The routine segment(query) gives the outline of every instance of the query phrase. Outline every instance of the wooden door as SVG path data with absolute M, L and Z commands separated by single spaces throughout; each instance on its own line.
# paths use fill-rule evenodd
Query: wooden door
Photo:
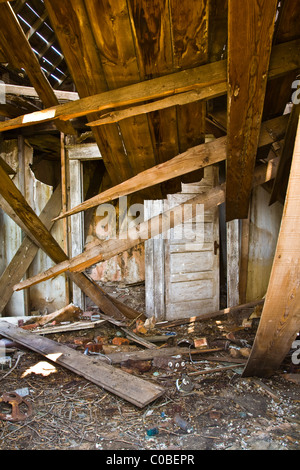
M 146 312 L 148 316 L 154 316 L 160 320 L 171 320 L 189 316 L 195 316 L 219 310 L 219 224 L 218 207 L 201 213 L 201 209 L 197 218 L 171 230 L 165 235 L 161 235 L 145 243 L 146 261 L 145 273 L 146 295 Z M 145 208 L 146 219 L 152 217 L 167 207 L 171 208 L 194 197 L 194 195 L 209 190 L 216 184 L 218 175 L 217 170 L 213 167 L 206 167 L 204 177 L 199 183 L 187 184 L 182 184 L 182 192 L 172 195 L 168 195 L 167 201 L 147 201 Z

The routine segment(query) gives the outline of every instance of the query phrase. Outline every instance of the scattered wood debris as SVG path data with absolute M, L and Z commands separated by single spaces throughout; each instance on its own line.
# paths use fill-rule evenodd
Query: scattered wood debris
M 138 323 L 143 329 L 137 331 L 137 321 L 131 321 L 126 328 L 101 320 L 101 312 L 93 310 L 88 313 L 80 312 L 73 317 L 53 315 L 56 319 L 45 318 L 45 323 L 36 325 L 29 331 L 0 321 L 0 335 L 12 363 L 0 367 L 0 379 L 6 393 L 23 390 L 32 407 L 32 414 L 13 429 L 9 429 L 10 421 L 0 420 L 0 444 L 3 449 L 17 445 L 21 448 L 130 449 L 182 449 L 265 448 L 296 448 L 300 437 L 296 409 L 300 398 L 296 383 L 288 381 L 288 374 L 280 374 L 273 380 L 242 379 L 242 375 L 255 335 L 255 325 L 242 327 L 243 317 L 222 315 L 191 324 L 185 323 L 162 328 L 152 319 Z M 26 318 L 17 320 L 14 324 L 23 326 L 29 323 Z M 14 337 L 7 348 L 4 343 L 8 341 L 5 335 Z M 68 305 L 64 313 L 72 315 L 72 309 Z M 289 420 L 284 418 L 287 408 Z M 16 364 L 16 353 L 21 353 Z M 296 375 L 295 365 L 291 372 Z M 247 313 L 249 318 L 254 308 Z

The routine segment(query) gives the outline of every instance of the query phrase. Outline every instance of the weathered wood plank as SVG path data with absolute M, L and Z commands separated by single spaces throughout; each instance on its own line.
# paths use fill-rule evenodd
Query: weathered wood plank
M 47 251 L 51 258 L 57 258 L 57 254 L 61 249 L 59 245 L 49 232 L 45 226 L 37 216 L 33 210 L 29 205 L 21 193 L 7 174 L 0 164 L 0 193 L 12 208 L 16 214 L 38 242 L 40 247 L 47 247 Z
M 57 118 L 61 118 L 66 120 L 103 111 L 114 107 L 129 106 L 153 99 L 157 99 L 200 88 L 203 92 L 202 99 L 206 96 L 213 97 L 225 95 L 227 91 L 226 70 L 226 61 L 220 61 L 183 71 L 124 87 L 120 89 L 112 90 L 90 96 L 41 111 L 0 123 L 0 132 L 49 121 Z M 300 66 L 299 48 L 300 40 L 297 40 L 278 45 L 273 48 L 270 63 L 268 78 L 271 79 L 285 74 L 292 70 L 297 70 Z
M 240 256 L 239 229 L 239 220 L 234 220 L 227 223 L 226 228 L 227 254 L 227 306 L 230 307 L 239 303 L 239 276 Z
M 140 223 L 137 227 L 130 228 L 126 233 L 120 235 L 119 239 L 110 239 L 106 241 L 92 242 L 90 248 L 88 244 L 86 250 L 83 254 L 79 255 L 71 260 L 67 260 L 40 274 L 22 282 L 14 286 L 14 290 L 20 290 L 53 277 L 66 271 L 72 271 L 79 272 L 84 270 L 95 263 L 106 260 L 141 243 L 141 241 L 147 240 L 161 233 L 182 223 L 183 219 L 186 221 L 195 217 L 198 204 L 203 204 L 205 210 L 225 202 L 225 183 L 197 196 L 155 217 L 148 221 Z M 274 178 L 277 170 L 278 159 L 274 159 L 269 161 L 267 165 L 260 165 L 255 171 L 253 181 L 253 185 L 259 185 Z M 187 214 L 183 214 L 184 207 L 189 204 L 190 209 Z
M 300 325 L 300 220 L 299 212 L 300 200 L 300 120 L 299 120 L 289 182 L 280 231 L 275 255 L 264 306 L 254 344 L 243 375 L 248 376 L 254 375 L 259 376 L 270 376 L 278 369 L 289 350 L 299 331 Z
M 170 12 L 172 32 L 173 62 L 174 72 L 179 69 L 188 69 L 195 66 L 199 66 L 208 62 L 208 54 L 209 50 L 208 35 L 209 3 L 205 1 L 189 2 L 183 2 L 179 0 L 170 0 Z M 197 101 L 176 107 L 178 136 L 179 154 L 190 148 L 205 142 L 206 124 L 206 101 L 197 100 Z M 184 183 L 188 183 L 199 181 L 203 178 L 203 168 L 184 176 L 180 179 Z
M 198 90 L 190 91 L 166 98 L 138 106 L 134 106 L 123 110 L 118 110 L 112 111 L 102 116 L 96 121 L 89 122 L 87 125 L 91 127 L 97 126 L 110 123 L 119 122 L 130 117 L 148 113 L 169 108 L 169 107 L 185 105 L 189 103 L 193 103 L 196 101 L 201 101 L 202 94 L 200 87 Z M 207 94 L 205 94 L 205 98 L 207 98 Z
M 64 345 L 58 343 L 48 338 L 42 337 L 21 329 L 7 322 L 0 321 L 0 334 L 11 339 L 45 357 L 50 361 L 64 367 L 81 376 L 110 392 L 124 399 L 138 407 L 142 408 L 164 394 L 164 389 L 154 384 L 134 376 L 101 361 L 95 361 L 95 359 L 87 356 Z
M 10 4 L 6 3 L 0 3 L 0 14 L 2 27 L 0 33 L 0 41 L 1 47 L 5 50 L 7 58 L 13 61 L 13 64 L 24 67 L 31 82 L 45 106 L 49 107 L 58 105 L 58 100 L 51 86 L 41 68 L 37 58 L 32 49 L 26 37 Z M 76 133 L 71 123 L 58 121 L 54 124 L 63 132 L 71 134 Z
M 134 177 L 114 187 L 109 189 L 73 208 L 64 214 L 61 214 L 58 218 L 64 217 L 114 199 L 148 187 L 188 173 L 225 160 L 227 156 L 226 149 L 227 138 L 223 137 L 213 141 L 191 148 L 185 152 L 167 161 L 145 171 L 140 173 Z M 283 116 L 262 124 L 258 145 L 262 147 L 281 139 L 284 135 L 288 120 L 288 116 Z
M 107 92 L 108 88 L 102 66 L 92 29 L 89 20 L 84 0 L 76 0 L 76 4 L 70 0 L 66 0 L 62 2 L 59 0 L 46 0 L 45 4 L 51 23 L 61 47 L 70 72 L 79 95 L 83 99 L 100 93 Z M 93 127 L 93 133 L 100 151 L 103 156 L 104 163 L 113 184 L 117 184 L 134 175 L 133 174 L 123 147 L 123 143 L 117 125 Z M 97 109 L 93 109 L 96 114 L 91 113 L 88 117 L 88 120 L 94 120 L 98 119 Z M 103 12 L 103 6 L 100 6 L 100 11 Z
M 277 5 L 277 0 L 272 0 L 261 2 L 249 0 L 242 1 L 236 0 L 229 0 L 228 73 L 228 124 L 227 128 L 228 138 L 226 213 L 226 221 L 247 218 L 259 133 L 263 109 L 271 51 Z
M 137 59 L 128 9 L 126 0 L 90 0 L 85 2 L 89 19 L 97 47 L 99 51 L 100 58 L 108 89 L 114 89 L 140 82 L 142 75 Z M 119 127 L 126 150 L 126 158 L 129 164 L 133 176 L 143 169 L 147 169 L 156 163 L 155 157 L 155 153 L 149 130 L 149 124 L 146 116 L 142 115 L 137 118 L 130 118 L 125 122 L 120 122 Z M 147 190 L 143 193 L 143 197 L 148 198 L 151 196 Z M 156 197 L 162 196 L 155 187 Z

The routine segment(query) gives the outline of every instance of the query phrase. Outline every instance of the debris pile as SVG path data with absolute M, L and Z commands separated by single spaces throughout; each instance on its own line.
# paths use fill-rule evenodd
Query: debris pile
M 297 381 L 299 366 L 292 363 L 290 354 L 278 374 L 270 379 L 243 378 L 242 373 L 250 353 L 259 319 L 259 309 L 248 311 L 246 320 L 241 313 L 191 321 L 156 322 L 154 318 L 141 317 L 128 320 L 126 325 L 118 326 L 103 318 L 100 309 L 90 308 L 85 312 L 71 304 L 61 310 L 47 315 L 23 318 L 7 324 L 7 319 L 0 320 L 0 378 L 2 389 L 0 400 L 0 448 L 20 448 L 159 449 L 296 448 L 299 441 L 299 414 L 297 410 L 300 397 Z M 133 383 L 136 394 L 132 393 Z

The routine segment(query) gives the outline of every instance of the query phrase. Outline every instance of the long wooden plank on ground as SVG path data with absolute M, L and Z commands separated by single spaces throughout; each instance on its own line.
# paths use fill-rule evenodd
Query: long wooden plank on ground
M 93 242 L 87 246 L 85 252 L 71 259 L 56 265 L 43 273 L 37 275 L 14 286 L 14 290 L 20 290 L 43 281 L 51 278 L 66 271 L 70 271 L 79 272 L 84 270 L 95 263 L 109 259 L 116 255 L 125 251 L 180 224 L 195 217 L 197 212 L 197 207 L 200 205 L 204 206 L 204 211 L 221 204 L 225 201 L 226 182 L 181 204 L 156 216 L 149 220 L 141 223 L 136 227 L 131 228 L 117 238 L 113 238 L 105 241 Z M 253 186 L 259 185 L 274 178 L 277 170 L 278 159 L 274 159 L 269 161 L 267 165 L 260 165 L 255 171 L 253 181 Z
M 114 108 L 136 104 L 154 99 L 158 99 L 194 89 L 202 89 L 202 99 L 211 98 L 226 94 L 227 90 L 226 69 L 226 61 L 222 60 L 214 63 L 160 77 L 91 96 L 87 97 L 37 112 L 5 121 L 0 123 L 0 132 L 49 121 L 59 118 L 66 120 Z M 286 43 L 278 45 L 273 48 L 269 67 L 268 78 L 271 79 L 285 74 L 300 67 L 299 47 L 300 39 Z
M 20 68 L 23 65 L 31 82 L 43 103 L 47 108 L 58 105 L 58 100 L 48 80 L 44 74 L 41 68 L 37 58 L 31 47 L 21 26 L 10 4 L 1 2 L 0 7 L 1 26 L 0 37 L 0 43 L 2 47 L 6 52 L 8 60 L 12 60 L 14 65 Z M 55 125 L 63 132 L 75 135 L 75 131 L 71 123 L 58 121 Z
M 68 258 L 64 251 L 53 237 L 44 224 L 29 205 L 24 197 L 0 165 L 0 193 L 10 206 L 37 242 L 39 247 L 56 263 L 67 261 Z M 71 278 L 85 294 L 95 302 L 97 306 L 102 309 L 104 313 L 110 317 L 111 321 L 124 322 L 126 318 L 117 305 L 113 303 L 109 296 L 98 287 L 95 282 L 87 278 L 86 274 L 70 273 Z
M 154 167 L 144 171 L 124 182 L 107 190 L 60 215 L 57 219 L 71 215 L 106 202 L 145 188 L 194 171 L 225 160 L 227 156 L 226 149 L 227 138 L 223 137 L 213 141 L 191 148 L 185 152 L 169 160 Z M 288 114 L 266 122 L 262 124 L 258 146 L 263 147 L 283 138 L 288 120 Z
M 0 334 L 42 355 L 52 362 L 64 367 L 94 383 L 108 391 L 124 399 L 138 407 L 142 408 L 164 394 L 164 389 L 154 384 L 129 374 L 101 361 L 96 361 L 94 357 L 89 357 L 66 346 L 44 337 L 39 336 L 24 330 L 4 321 L 0 321 Z
M 265 95 L 272 44 L 277 6 L 278 0 L 266 0 L 262 2 L 250 0 L 229 0 L 228 45 L 228 120 L 227 133 L 228 137 L 227 148 L 228 152 L 227 163 L 227 169 L 226 220 L 241 219 L 247 218 L 254 170 Z
M 290 349 L 300 328 L 300 120 L 299 118 L 297 134 L 284 210 L 275 254 L 264 306 L 254 344 L 244 372 L 244 376 L 269 376 L 277 370 Z

